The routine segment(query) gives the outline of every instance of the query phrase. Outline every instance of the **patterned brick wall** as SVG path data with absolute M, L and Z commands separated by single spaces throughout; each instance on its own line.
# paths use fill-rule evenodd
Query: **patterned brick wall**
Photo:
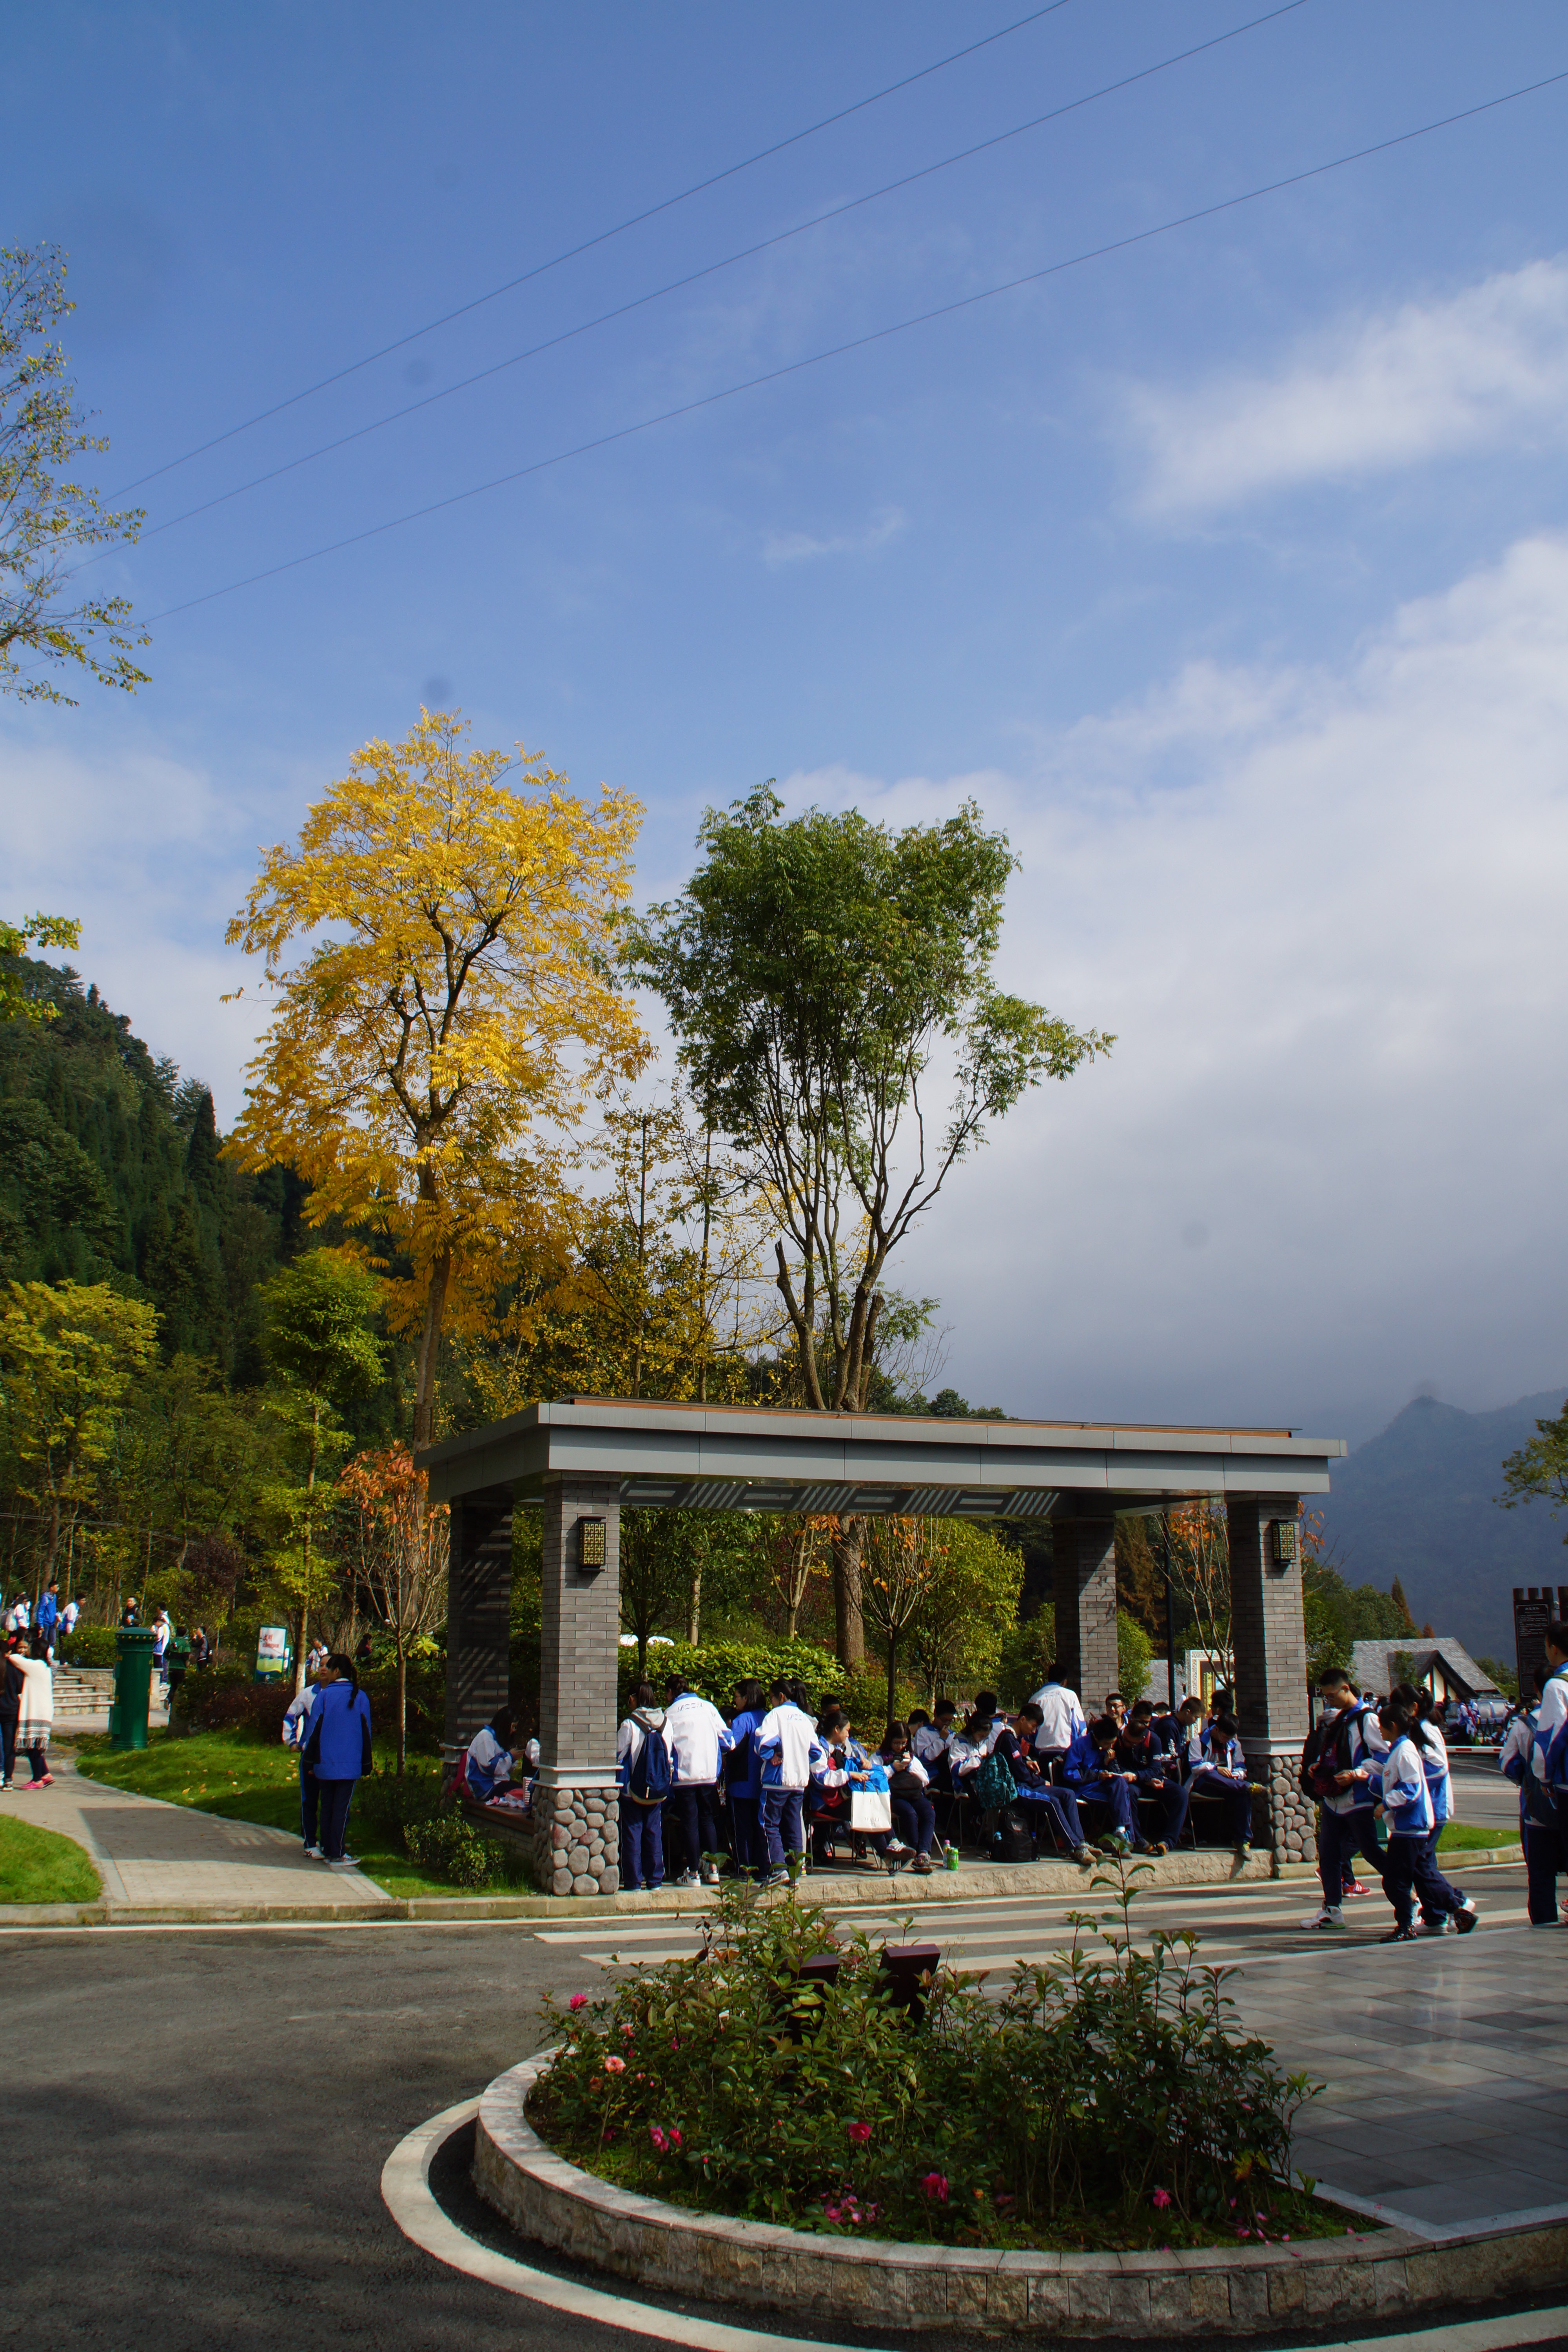
M 1272 1559 L 1272 1522 L 1296 1520 L 1300 1506 L 1291 1498 L 1233 1495 L 1226 1497 L 1238 1720 L 1243 1745 L 1253 1774 L 1267 1788 L 1270 1842 L 1279 1861 L 1311 1860 L 1315 1857 L 1314 1809 L 1296 1787 L 1300 1755 L 1310 1727 L 1306 1645 L 1300 1559 L 1280 1567 Z
M 1109 1514 L 1102 1519 L 1058 1519 L 1052 1522 L 1057 1662 L 1062 1681 L 1079 1693 L 1090 1719 L 1102 1711 L 1105 1695 L 1118 1686 L 1114 1520 Z
M 541 1719 L 542 1773 L 534 1796 L 535 1871 L 542 1885 L 558 1894 L 608 1893 L 618 1889 L 618 1801 L 616 1785 L 616 1682 L 619 1625 L 619 1480 L 566 1474 L 544 1480 Z M 591 1575 L 581 1570 L 578 1521 L 584 1518 L 605 1521 L 606 1565 Z

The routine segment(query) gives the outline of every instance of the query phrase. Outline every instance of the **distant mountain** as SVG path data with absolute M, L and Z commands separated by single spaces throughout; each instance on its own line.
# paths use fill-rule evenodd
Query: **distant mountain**
M 1537 1419 L 1556 1417 L 1568 1396 L 1567 1384 L 1490 1412 L 1470 1413 L 1430 1399 L 1416 1399 L 1332 1472 L 1332 1490 L 1324 1506 L 1324 1537 L 1351 1585 L 1370 1582 L 1386 1590 L 1397 1575 L 1417 1623 L 1430 1622 L 1438 1635 L 1455 1634 L 1472 1654 L 1512 1659 L 1512 1586 L 1568 1583 L 1568 1515 L 1552 1513 L 1542 1501 L 1506 1513 L 1493 1500 L 1502 1486 L 1502 1459 L 1533 1435 Z

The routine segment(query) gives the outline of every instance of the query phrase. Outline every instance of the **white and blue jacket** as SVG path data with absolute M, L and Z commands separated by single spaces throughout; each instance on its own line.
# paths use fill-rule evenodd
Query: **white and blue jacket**
M 1548 1678 L 1535 1711 L 1536 1732 L 1532 1759 L 1533 1774 L 1550 1788 L 1561 1787 L 1568 1778 L 1564 1769 L 1564 1749 L 1568 1740 L 1568 1666 L 1556 1669 Z
M 511 1752 L 503 1748 L 490 1727 L 487 1725 L 476 1734 L 467 1751 L 465 1778 L 471 1795 L 480 1802 L 488 1801 L 500 1785 L 510 1780 L 514 1759 Z
M 1404 1735 L 1379 1762 L 1379 1788 L 1389 1835 L 1425 1839 L 1432 1833 L 1436 1825 L 1422 1751 L 1415 1739 Z
M 1439 1827 L 1449 1820 L 1452 1811 L 1450 1769 L 1446 1744 L 1441 1730 L 1431 1720 L 1424 1720 L 1415 1743 L 1422 1753 L 1422 1762 L 1433 1807 L 1436 1825 Z
M 1555 1829 L 1557 1820 L 1552 1800 L 1532 1766 L 1538 1730 L 1539 1705 L 1515 1717 L 1498 1755 L 1500 1769 L 1519 1791 L 1521 1830 L 1530 1824 Z
M 818 1738 L 811 1717 L 791 1703 L 771 1710 L 752 1733 L 753 1752 L 762 1759 L 761 1787 L 764 1794 L 771 1788 L 803 1791 L 815 1770 L 827 1762 L 827 1752 Z
M 1366 1769 L 1372 1777 L 1319 1800 L 1324 1809 L 1342 1817 L 1357 1810 L 1369 1809 L 1376 1802 L 1379 1772 L 1389 1748 L 1378 1723 L 1375 1709 L 1357 1711 L 1350 1727 L 1346 1768 L 1352 1771 Z M 1340 1716 L 1347 1711 L 1340 1710 L 1329 1720 L 1337 1727 Z
M 842 1750 L 831 1749 L 825 1752 L 822 1765 L 812 1764 L 812 1779 L 824 1788 L 840 1788 L 847 1785 L 851 1775 L 866 1777 L 862 1784 L 867 1790 L 886 1792 L 890 1785 L 885 1763 L 879 1753 L 868 1753 L 853 1738 L 845 1743 Z
M 1244 1750 L 1239 1738 L 1222 1742 L 1210 1728 L 1203 1736 L 1198 1750 L 1194 1762 L 1196 1768 L 1239 1782 L 1247 1780 L 1247 1767 Z

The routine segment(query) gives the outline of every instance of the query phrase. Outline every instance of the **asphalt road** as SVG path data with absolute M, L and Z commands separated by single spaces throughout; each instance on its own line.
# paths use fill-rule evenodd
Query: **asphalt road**
M 552 1980 L 565 1991 L 598 1975 L 578 1954 L 543 1948 L 525 1927 L 375 1927 L 369 1929 L 0 1934 L 7 2034 L 1 2340 L 41 2352 L 91 2344 L 95 2352 L 289 2352 L 326 2344 L 374 2347 L 376 2352 L 486 2352 L 549 2346 L 552 2352 L 629 2352 L 648 2339 L 569 2318 L 437 2265 L 401 2236 L 380 2200 L 379 2174 L 388 2152 L 415 2125 L 470 2095 L 538 2042 L 537 1994 Z M 499 2224 L 470 2197 L 455 2158 L 441 2168 L 459 2224 L 506 2243 Z M 958 2336 L 919 2339 L 923 2352 L 960 2352 Z M 669 2309 L 668 2341 L 687 2342 L 678 2305 Z M 757 2315 L 752 2326 L 789 2326 Z

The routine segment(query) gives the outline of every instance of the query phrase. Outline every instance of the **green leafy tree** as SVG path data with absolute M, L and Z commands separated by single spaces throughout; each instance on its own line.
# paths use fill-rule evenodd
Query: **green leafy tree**
M 58 1007 L 48 997 L 36 993 L 15 966 L 30 944 L 74 949 L 79 946 L 80 925 L 78 919 L 34 914 L 16 926 L 0 919 L 0 1021 L 14 1019 L 42 1021 L 58 1018 Z
M 1024 1569 L 1021 1555 L 991 1529 L 974 1522 L 949 1517 L 936 1522 L 943 1549 L 942 1571 L 922 1594 L 909 1621 L 908 1653 L 925 1686 L 928 1704 L 962 1679 L 978 1684 L 996 1671 L 1004 1639 L 1016 1620 Z
M 103 684 L 132 692 L 147 677 L 131 659 L 131 647 L 150 642 L 145 632 L 132 634 L 130 603 L 121 596 L 73 595 L 71 583 L 87 551 L 136 540 L 145 510 L 106 511 L 96 491 L 75 475 L 79 458 L 108 448 L 107 439 L 89 434 L 55 331 L 74 308 L 65 294 L 66 256 L 51 244 L 30 248 L 0 248 L 0 689 L 25 698 L 73 703 L 50 673 L 63 664 L 73 663 Z
M 954 1169 L 1031 1086 L 1065 1077 L 1113 1043 L 998 989 L 993 977 L 1007 880 L 1016 863 L 1003 834 L 987 832 L 973 803 L 942 824 L 892 832 L 853 811 L 783 820 L 783 802 L 766 786 L 724 812 L 708 811 L 699 833 L 704 860 L 679 900 L 653 908 L 628 933 L 628 969 L 664 1000 L 693 1100 L 730 1138 L 776 1213 L 775 1278 L 792 1334 L 801 1400 L 815 1410 L 865 1411 L 874 1366 L 886 1265 Z M 839 1654 L 849 1664 L 864 1655 L 858 1595 L 859 1521 L 847 1521 L 834 1554 Z
M 110 1453 L 128 1387 L 154 1354 L 156 1313 L 150 1304 L 125 1297 L 107 1286 L 9 1284 L 0 1310 L 0 1409 L 16 1490 L 33 1505 L 45 1528 L 39 1580 L 44 1585 L 55 1577 L 62 1538 L 96 1497 L 101 1467 Z
M 1568 1508 L 1568 1407 L 1566 1403 L 1562 1413 L 1553 1420 L 1536 1420 L 1536 1436 L 1503 1461 L 1504 1486 L 1502 1494 L 1494 1499 L 1507 1510 L 1544 1499 L 1554 1512 Z
M 634 1508 L 622 1512 L 620 1523 L 620 1594 L 622 1622 L 636 1639 L 639 1674 L 646 1673 L 649 1641 L 656 1633 L 674 1636 L 683 1631 L 689 1602 L 694 1547 L 702 1539 L 699 1523 L 704 1515 L 696 1511 Z
M 366 1269 L 337 1251 L 319 1248 L 277 1274 L 263 1287 L 263 1347 L 268 1364 L 282 1384 L 276 1408 L 300 1442 L 306 1468 L 302 1488 L 286 1501 L 289 1538 L 281 1563 L 285 1582 L 297 1599 L 300 1615 L 295 1689 L 302 1687 L 310 1610 L 321 1569 L 316 1525 L 331 1496 L 317 1490 L 323 1453 L 338 1453 L 348 1440 L 334 1425 L 334 1414 L 355 1394 L 373 1386 L 381 1372 L 381 1346 L 368 1328 L 381 1303 L 381 1286 Z

